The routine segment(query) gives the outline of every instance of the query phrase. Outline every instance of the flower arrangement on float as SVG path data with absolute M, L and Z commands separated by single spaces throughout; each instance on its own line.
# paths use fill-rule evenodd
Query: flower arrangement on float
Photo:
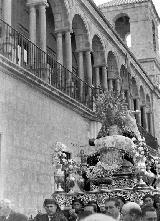
M 57 184 L 57 192 L 62 192 L 65 190 L 68 192 L 70 189 L 70 193 L 73 192 L 73 189 L 71 188 L 74 188 L 74 191 L 78 191 L 80 192 L 80 188 L 84 187 L 83 186 L 84 180 L 82 177 L 82 175 L 81 164 L 72 159 L 68 159 L 67 156 L 67 155 L 64 150 L 66 150 L 66 146 L 60 142 L 57 142 L 55 145 L 55 150 L 53 155 L 52 153 L 52 164 L 55 168 L 55 180 Z

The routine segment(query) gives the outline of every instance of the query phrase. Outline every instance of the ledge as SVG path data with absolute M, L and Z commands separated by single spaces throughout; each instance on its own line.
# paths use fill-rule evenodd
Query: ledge
M 94 112 L 90 109 L 84 105 L 80 103 L 74 99 L 70 97 L 66 94 L 62 92 L 56 88 L 52 86 L 23 68 L 16 64 L 15 64 L 8 59 L 2 55 L 0 53 L 0 67 L 3 72 L 12 76 L 15 78 L 19 79 L 28 84 L 33 86 L 46 95 L 60 103 L 64 105 L 68 108 L 76 112 L 81 115 L 81 116 L 90 120 L 94 120 L 95 118 Z

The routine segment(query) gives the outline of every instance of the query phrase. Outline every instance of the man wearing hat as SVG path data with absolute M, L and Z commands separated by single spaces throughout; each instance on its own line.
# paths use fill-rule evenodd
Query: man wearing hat
M 45 214 L 41 214 L 35 215 L 37 216 L 33 219 L 36 221 L 67 221 L 66 217 L 65 217 L 61 211 L 60 207 L 59 206 L 55 199 L 45 199 L 43 205 L 46 212 Z

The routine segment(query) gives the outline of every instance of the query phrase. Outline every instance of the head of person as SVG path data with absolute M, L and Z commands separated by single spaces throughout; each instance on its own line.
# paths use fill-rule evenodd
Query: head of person
M 121 215 L 121 220 L 124 221 L 140 221 L 142 216 L 141 208 L 140 207 L 137 203 L 133 202 L 129 202 L 125 204 L 124 204 L 122 208 Z
M 79 199 L 75 198 L 72 202 L 72 208 L 76 210 L 74 211 L 77 212 L 81 210 L 82 210 L 83 204 L 83 202 Z
M 0 200 L 0 216 L 8 216 L 11 211 L 11 207 L 12 207 L 11 201 L 7 199 L 2 199 L 4 200 Z
M 86 211 L 90 212 L 90 214 L 96 213 L 97 212 L 97 208 L 96 205 L 92 204 L 93 203 L 88 203 L 88 204 L 84 206 L 84 211 Z
M 143 208 L 142 206 L 142 220 L 145 221 L 157 221 L 157 213 L 155 208 L 153 207 L 148 206 L 144 206 Z
M 100 212 L 100 208 L 96 201 L 89 201 L 89 204 L 94 206 L 96 210 L 94 211 L 96 212 L 98 212 L 96 213 Z
M 117 199 L 118 201 L 120 206 L 120 210 L 121 210 L 123 206 L 126 202 L 123 196 L 118 196 Z
M 143 205 L 149 206 L 153 206 L 154 200 L 152 195 L 148 194 L 146 194 L 143 198 Z
M 115 221 L 115 219 L 110 216 L 103 214 L 100 213 L 96 213 L 88 216 L 84 219 L 82 220 L 85 221 Z
M 156 209 L 160 210 L 160 195 L 159 194 L 155 194 L 154 197 L 154 201 L 153 205 Z
M 48 215 L 52 215 L 61 210 L 58 204 L 55 199 L 45 199 L 43 205 L 45 210 Z
M 115 198 L 109 198 L 107 199 L 106 199 L 105 203 L 105 207 L 106 215 L 108 215 L 114 218 L 115 219 L 117 219 L 120 214 L 120 205 L 117 199 Z

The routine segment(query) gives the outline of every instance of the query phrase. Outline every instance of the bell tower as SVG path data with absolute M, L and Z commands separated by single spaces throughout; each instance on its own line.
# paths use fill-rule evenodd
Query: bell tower
M 158 15 L 155 7 L 152 0 L 127 0 L 129 1 L 123 0 L 113 0 L 99 6 L 100 9 L 113 26 L 114 28 L 122 39 L 127 45 L 134 54 L 139 61 L 143 66 L 146 71 L 151 78 L 158 73 L 160 74 L 160 62 L 159 53 L 158 30 L 158 26 L 160 23 L 160 19 Z

